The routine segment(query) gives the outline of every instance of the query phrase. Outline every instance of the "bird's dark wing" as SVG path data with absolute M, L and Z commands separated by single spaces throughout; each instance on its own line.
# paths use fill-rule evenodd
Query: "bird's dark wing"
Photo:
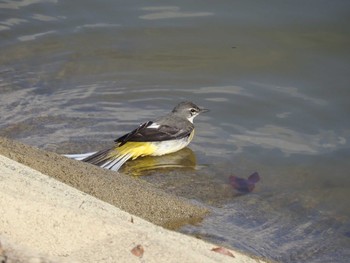
M 184 129 L 176 127 L 171 127 L 167 125 L 159 125 L 154 122 L 150 121 L 140 125 L 140 126 L 131 132 L 126 134 L 119 138 L 114 141 L 120 144 L 117 146 L 121 146 L 129 141 L 138 142 L 150 142 L 155 141 L 172 140 L 186 137 L 190 135 L 193 129 L 191 125 Z

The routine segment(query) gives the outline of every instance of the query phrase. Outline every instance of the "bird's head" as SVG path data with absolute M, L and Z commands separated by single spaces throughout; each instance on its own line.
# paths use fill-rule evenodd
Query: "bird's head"
M 187 101 L 186 102 L 182 102 L 177 105 L 173 110 L 172 112 L 175 114 L 179 115 L 179 116 L 187 118 L 191 123 L 193 123 L 193 119 L 201 113 L 208 112 L 209 110 L 207 109 L 198 107 L 198 106 L 191 102 Z

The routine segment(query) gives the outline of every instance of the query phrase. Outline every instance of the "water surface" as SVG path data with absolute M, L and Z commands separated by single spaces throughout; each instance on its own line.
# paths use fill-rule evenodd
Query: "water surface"
M 213 212 L 201 225 L 184 227 L 181 231 L 227 246 L 257 255 L 284 262 L 347 262 L 350 255 L 350 209 L 346 202 L 350 196 L 350 137 L 349 106 L 350 60 L 349 3 L 345 1 L 321 1 L 306 3 L 302 1 L 270 1 L 266 2 L 226 1 L 215 2 L 209 1 L 135 1 L 128 3 L 117 1 L 74 1 L 48 0 L 28 1 L 0 1 L 0 107 L 1 111 L 0 134 L 56 153 L 75 153 L 101 149 L 111 144 L 113 140 L 134 128 L 140 123 L 167 113 L 180 101 L 190 100 L 212 111 L 195 119 L 196 135 L 190 147 L 174 154 L 157 158 L 146 158 L 127 163 L 123 171 L 151 182 L 159 187 L 210 207 Z M 229 176 L 247 177 L 255 171 L 259 172 L 261 179 L 252 193 L 240 196 L 229 184 Z

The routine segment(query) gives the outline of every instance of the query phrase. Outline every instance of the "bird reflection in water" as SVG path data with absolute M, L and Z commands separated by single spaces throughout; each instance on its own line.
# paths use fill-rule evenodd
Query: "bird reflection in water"
M 148 156 L 134 160 L 126 162 L 122 168 L 121 168 L 120 172 L 135 176 L 140 176 L 150 174 L 148 172 L 160 169 L 169 171 L 174 169 L 189 170 L 194 170 L 196 166 L 196 157 L 194 153 L 190 148 L 186 147 L 186 148 L 174 153 L 161 156 Z

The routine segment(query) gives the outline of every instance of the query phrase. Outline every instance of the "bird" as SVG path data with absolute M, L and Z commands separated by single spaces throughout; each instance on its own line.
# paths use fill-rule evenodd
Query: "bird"
M 195 128 L 192 120 L 200 114 L 209 111 L 208 109 L 199 107 L 192 102 L 188 101 L 184 101 L 175 106 L 171 112 L 164 116 L 157 118 L 153 121 L 148 121 L 141 124 L 135 129 L 115 140 L 114 146 L 97 152 L 93 152 L 82 154 L 70 154 L 64 156 L 96 165 L 114 171 L 118 171 L 125 162 L 129 160 L 133 160 L 139 157 L 150 156 L 160 156 L 176 152 L 186 147 L 192 140 L 194 136 Z

